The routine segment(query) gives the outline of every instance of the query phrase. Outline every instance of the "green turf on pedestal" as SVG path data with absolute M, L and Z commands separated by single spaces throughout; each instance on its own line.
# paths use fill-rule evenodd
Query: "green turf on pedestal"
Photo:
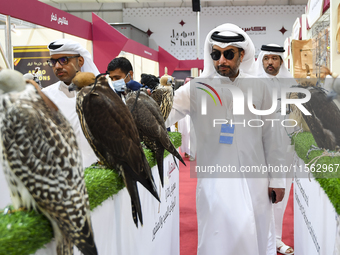
M 23 255 L 34 254 L 38 249 L 42 248 L 46 244 L 50 242 L 53 237 L 53 231 L 50 223 L 46 217 L 33 211 L 21 211 L 18 212 L 7 214 L 0 213 L 0 255 Z M 106 200 L 116 194 L 125 187 L 122 177 L 114 170 L 99 168 L 91 167 L 85 169 L 84 176 L 90 203 L 91 211 Z M 181 134 L 177 132 L 170 133 L 169 135 L 172 142 L 177 149 L 181 144 Z M 156 165 L 156 161 L 151 151 L 147 149 L 144 149 L 145 154 L 151 168 Z M 170 154 L 166 150 L 163 157 L 165 157 Z
M 321 166 L 332 166 L 334 171 L 324 173 L 312 172 L 312 174 L 323 189 L 328 197 L 330 201 L 333 205 L 338 215 L 340 215 L 340 157 L 338 156 L 333 157 L 329 156 L 319 158 L 315 165 L 319 164 Z M 316 145 L 315 141 L 311 133 L 307 132 L 304 132 L 293 136 L 292 141 L 295 146 L 295 150 L 298 156 L 307 164 L 316 157 L 320 156 L 324 152 L 323 150 L 313 151 L 306 157 L 308 151 L 311 147 L 311 145 Z

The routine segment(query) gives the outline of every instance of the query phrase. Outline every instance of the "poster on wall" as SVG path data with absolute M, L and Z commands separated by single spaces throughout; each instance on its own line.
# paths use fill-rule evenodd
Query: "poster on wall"
M 308 13 L 307 17 L 309 26 L 312 27 L 315 22 L 321 17 L 323 9 L 324 1 L 325 0 L 310 0 L 308 6 Z
M 41 87 L 45 87 L 54 83 L 58 81 L 57 77 L 55 76 L 51 67 L 47 63 L 47 61 L 50 57 L 49 51 L 46 46 L 13 46 L 14 64 L 14 69 L 24 74 L 29 73 L 34 73 L 38 70 L 36 75 L 40 82 Z
M 300 36 L 301 26 L 300 20 L 301 19 L 297 18 L 294 23 L 293 26 L 292 39 L 297 40 L 299 40 Z

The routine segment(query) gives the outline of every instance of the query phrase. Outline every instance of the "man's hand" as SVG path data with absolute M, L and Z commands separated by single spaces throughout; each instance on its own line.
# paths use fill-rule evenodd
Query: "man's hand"
M 276 199 L 275 203 L 281 202 L 282 201 L 285 194 L 285 188 L 273 188 L 269 187 L 268 190 L 269 198 L 272 199 L 271 196 L 273 190 L 276 194 Z

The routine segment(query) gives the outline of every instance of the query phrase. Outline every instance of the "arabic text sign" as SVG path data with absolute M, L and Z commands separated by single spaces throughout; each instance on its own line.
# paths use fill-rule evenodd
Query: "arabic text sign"
M 47 63 L 47 61 L 50 57 L 49 51 L 46 46 L 17 46 L 13 47 L 14 61 L 14 69 L 24 74 L 29 73 L 34 73 L 36 67 L 40 68 L 39 79 L 41 82 L 43 88 L 54 83 L 58 81 L 57 77 L 55 76 L 51 67 Z
M 53 14 L 52 12 L 51 17 L 51 22 L 54 21 L 55 21 L 60 25 L 68 25 L 68 20 L 64 17 L 59 17 L 58 19 L 57 14 Z

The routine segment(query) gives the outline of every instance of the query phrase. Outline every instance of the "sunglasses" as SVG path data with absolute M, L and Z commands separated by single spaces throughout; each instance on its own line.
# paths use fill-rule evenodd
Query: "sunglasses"
M 235 54 L 236 53 L 232 50 L 230 49 L 223 52 L 224 59 L 225 57 L 228 60 L 232 60 L 234 58 Z M 210 54 L 212 59 L 215 61 L 216 61 L 220 59 L 222 54 L 221 51 L 216 50 L 212 50 L 214 51 Z
M 69 59 L 74 58 L 80 57 L 80 55 L 75 55 L 77 56 L 66 56 L 56 59 L 50 58 L 52 59 L 47 60 L 47 64 L 48 63 L 50 67 L 54 67 L 58 61 L 60 65 L 67 65 L 69 61 Z

